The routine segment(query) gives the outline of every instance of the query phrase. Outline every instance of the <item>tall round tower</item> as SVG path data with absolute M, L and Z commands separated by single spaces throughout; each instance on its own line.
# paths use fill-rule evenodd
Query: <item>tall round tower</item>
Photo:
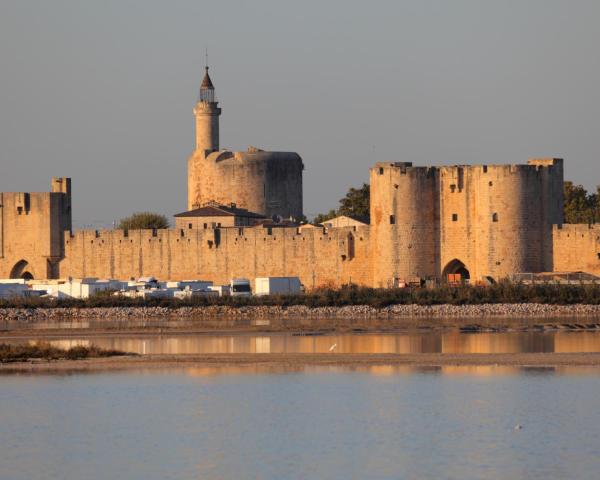
M 198 179 L 203 174 L 201 161 L 205 159 L 211 152 L 218 151 L 219 147 L 219 118 L 221 110 L 216 99 L 214 86 L 208 72 L 209 67 L 205 66 L 205 74 L 200 87 L 198 101 L 193 110 L 196 120 L 196 146 L 194 152 L 188 161 L 188 210 L 199 207 Z
M 390 288 L 396 286 L 400 283 L 413 281 L 419 278 L 435 277 L 437 272 L 436 219 L 438 212 L 436 197 L 437 172 L 435 168 L 425 167 L 413 167 L 411 162 L 380 163 L 370 169 L 370 254 L 374 286 Z
M 199 100 L 194 109 L 196 121 L 196 147 L 188 162 L 188 209 L 192 210 L 210 202 L 225 204 L 235 203 L 239 207 L 273 218 L 302 218 L 302 174 L 304 167 L 301 157 L 295 152 L 272 152 L 249 146 L 247 151 L 235 152 L 219 149 L 219 118 L 221 111 L 216 100 L 214 87 L 206 68 L 206 72 L 202 81 Z
M 196 118 L 196 150 L 206 152 L 206 154 L 219 149 L 219 118 L 221 111 L 216 100 L 214 87 L 208 72 L 209 67 L 205 66 L 205 74 L 200 87 L 199 100 L 194 109 L 194 114 Z

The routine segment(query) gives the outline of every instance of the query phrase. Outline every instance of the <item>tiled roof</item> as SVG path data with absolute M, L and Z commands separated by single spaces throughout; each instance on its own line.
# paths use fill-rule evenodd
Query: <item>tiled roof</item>
M 201 84 L 201 89 L 214 89 L 214 87 L 210 77 L 208 73 L 208 67 L 209 66 L 205 67 L 205 74 Z
M 202 207 L 174 215 L 174 217 L 206 217 L 227 216 L 231 216 L 251 218 L 256 218 L 260 219 L 265 218 L 263 215 L 243 209 L 231 206 L 219 205 L 220 206 L 207 205 Z

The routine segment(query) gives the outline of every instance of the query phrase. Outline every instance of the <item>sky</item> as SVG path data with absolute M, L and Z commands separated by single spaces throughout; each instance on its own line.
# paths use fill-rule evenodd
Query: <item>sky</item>
M 211 76 L 221 105 L 221 147 L 244 151 L 249 145 L 269 150 L 297 151 L 304 159 L 304 211 L 309 216 L 334 208 L 349 187 L 368 181 L 369 169 L 376 161 L 410 161 L 417 165 L 523 163 L 530 157 L 564 157 L 566 178 L 593 190 L 600 181 L 600 27 L 600 3 L 596 0 L 443 0 L 345 1 L 109 0 L 98 2 L 75 0 L 4 0 L 0 1 L 0 191 L 48 191 L 52 175 L 72 177 L 74 226 L 102 228 L 135 211 L 148 210 L 170 215 L 186 210 L 186 162 L 194 147 L 194 107 L 208 49 Z

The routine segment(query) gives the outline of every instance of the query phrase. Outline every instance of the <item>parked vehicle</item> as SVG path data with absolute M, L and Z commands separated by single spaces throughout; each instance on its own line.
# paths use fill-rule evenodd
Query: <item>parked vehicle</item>
M 217 292 L 219 297 L 228 296 L 229 296 L 231 288 L 230 285 L 212 285 L 207 288 L 211 291 Z
M 259 277 L 255 279 L 255 289 L 254 291 L 255 295 L 293 294 L 298 294 L 302 292 L 302 285 L 298 277 Z
M 251 285 L 249 279 L 232 279 L 230 283 L 230 292 L 231 296 L 248 296 L 252 295 Z

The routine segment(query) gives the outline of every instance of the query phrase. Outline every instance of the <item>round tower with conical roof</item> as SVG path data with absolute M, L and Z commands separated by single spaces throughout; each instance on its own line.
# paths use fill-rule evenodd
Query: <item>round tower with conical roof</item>
M 277 152 L 267 151 L 251 146 L 245 151 L 219 150 L 219 116 L 221 112 L 216 99 L 214 87 L 207 68 L 200 89 L 199 99 L 194 109 L 196 121 L 196 147 L 188 162 L 188 210 L 196 209 L 208 203 L 216 203 L 227 205 L 234 203 L 239 207 L 273 218 L 302 218 L 302 174 L 304 166 L 301 158 L 296 152 Z
M 198 101 L 194 109 L 194 114 L 196 118 L 196 150 L 200 152 L 205 152 L 206 155 L 219 149 L 219 118 L 221 110 L 216 99 L 214 87 L 208 72 L 209 67 L 205 66 L 205 74 L 201 84 Z

